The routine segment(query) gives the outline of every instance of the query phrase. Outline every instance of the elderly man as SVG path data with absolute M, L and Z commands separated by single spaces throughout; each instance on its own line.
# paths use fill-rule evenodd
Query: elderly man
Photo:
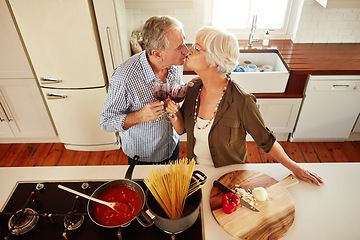
M 177 159 L 179 155 L 179 137 L 172 127 L 170 123 L 166 121 L 162 115 L 164 104 L 162 101 L 156 101 L 152 93 L 155 81 L 162 81 L 170 86 L 176 81 L 181 81 L 183 70 L 183 66 L 188 50 L 185 44 L 185 36 L 181 22 L 171 17 L 163 16 L 154 16 L 147 20 L 143 27 L 142 34 L 145 51 L 136 54 L 115 69 L 110 82 L 108 93 L 100 119 L 102 129 L 111 132 L 119 132 L 124 153 L 128 156 L 128 162 L 131 163 L 135 155 L 140 155 L 140 160 L 138 164 L 166 163 L 166 162 Z

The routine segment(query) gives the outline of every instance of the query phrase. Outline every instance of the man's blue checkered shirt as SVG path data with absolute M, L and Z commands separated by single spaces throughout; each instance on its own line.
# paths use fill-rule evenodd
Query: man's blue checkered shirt
M 154 73 L 147 59 L 145 50 L 133 56 L 116 68 L 110 80 L 108 92 L 104 106 L 103 111 L 100 116 L 101 126 L 103 130 L 111 132 L 119 132 L 121 138 L 122 148 L 125 154 L 132 158 L 136 155 L 140 155 L 140 161 L 157 162 L 167 159 L 171 156 L 179 140 L 179 137 L 171 125 L 162 118 L 157 119 L 153 121 L 141 123 L 124 130 L 123 126 L 126 114 L 139 110 L 147 104 L 156 101 L 152 93 L 155 79 L 159 79 Z M 168 68 L 168 74 L 167 81 L 170 86 L 176 81 L 181 81 L 183 72 L 183 66 L 172 66 Z

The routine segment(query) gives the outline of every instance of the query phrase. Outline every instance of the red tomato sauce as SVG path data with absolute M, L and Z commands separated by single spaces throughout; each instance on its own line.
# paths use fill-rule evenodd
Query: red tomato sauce
M 135 191 L 131 189 L 124 187 L 119 187 L 107 191 L 99 197 L 102 200 L 110 202 L 119 202 L 119 205 L 117 209 L 120 213 L 117 212 L 105 205 L 99 203 L 95 203 L 94 208 L 92 213 L 97 222 L 105 226 L 119 226 L 124 224 L 132 220 L 137 214 L 141 209 L 142 205 L 142 201 L 140 195 Z

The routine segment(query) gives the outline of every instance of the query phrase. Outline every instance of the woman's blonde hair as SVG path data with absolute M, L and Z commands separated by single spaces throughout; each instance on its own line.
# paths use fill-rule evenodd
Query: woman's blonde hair
M 172 17 L 168 16 L 153 16 L 146 21 L 143 27 L 142 32 L 143 41 L 144 47 L 147 53 L 151 55 L 152 50 L 156 49 L 161 50 L 166 50 L 169 44 L 169 42 L 166 35 L 167 31 L 171 29 L 175 29 L 183 31 L 183 27 L 182 23 L 178 20 Z
M 238 64 L 239 51 L 238 42 L 234 34 L 231 33 L 222 29 L 207 26 L 199 29 L 196 35 L 196 39 L 202 42 L 204 50 L 207 52 L 206 57 L 208 63 L 212 64 L 217 66 L 217 71 L 220 73 L 231 73 L 235 68 Z

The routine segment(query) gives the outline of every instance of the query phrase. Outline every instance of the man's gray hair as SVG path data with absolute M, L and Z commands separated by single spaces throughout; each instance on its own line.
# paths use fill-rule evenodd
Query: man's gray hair
M 169 44 L 169 42 L 166 35 L 167 31 L 171 29 L 175 29 L 183 31 L 183 27 L 182 23 L 178 20 L 172 17 L 168 16 L 153 16 L 146 21 L 143 27 L 142 32 L 143 41 L 144 47 L 147 53 L 151 55 L 152 50 L 156 49 L 159 50 L 166 50 Z
M 238 64 L 239 51 L 238 42 L 234 34 L 224 30 L 218 28 L 212 27 L 203 27 L 196 33 L 196 38 L 205 46 L 201 46 L 207 51 L 206 58 L 209 64 L 217 65 L 217 71 L 220 73 L 231 73 L 235 68 Z

